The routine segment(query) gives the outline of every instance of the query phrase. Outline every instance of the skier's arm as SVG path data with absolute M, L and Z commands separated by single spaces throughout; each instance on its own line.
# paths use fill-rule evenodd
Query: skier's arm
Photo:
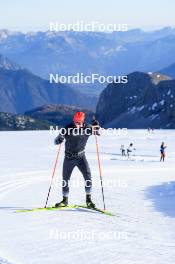
M 97 120 L 93 120 L 92 122 L 92 126 L 100 126 L 99 121 Z
M 65 134 L 63 137 L 62 129 L 61 131 L 57 137 L 55 138 L 54 143 L 55 145 L 59 145 L 60 144 L 64 141 L 65 137 Z M 65 127 L 65 129 L 66 129 L 66 128 Z
M 55 138 L 54 143 L 55 145 L 59 145 L 60 144 L 64 141 L 64 137 L 61 135 L 59 135 Z

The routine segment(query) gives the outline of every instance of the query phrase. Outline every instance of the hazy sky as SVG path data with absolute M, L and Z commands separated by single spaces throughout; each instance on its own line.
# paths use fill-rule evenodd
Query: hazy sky
M 42 0 L 0 0 L 0 29 L 5 28 L 5 29 L 26 31 L 37 30 L 49 30 L 49 21 L 58 21 L 58 23 L 74 23 L 77 21 L 82 21 L 86 22 L 93 21 L 98 21 L 102 23 L 125 23 L 129 25 L 129 28 L 138 28 L 143 27 L 148 29 L 167 26 L 175 26 L 175 1 L 171 0 L 123 0 L 121 1 L 115 0 Z

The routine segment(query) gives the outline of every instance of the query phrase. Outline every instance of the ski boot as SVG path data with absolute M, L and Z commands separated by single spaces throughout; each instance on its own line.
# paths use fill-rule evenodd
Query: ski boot
M 55 204 L 55 207 L 64 207 L 68 206 L 68 197 L 64 197 L 63 195 L 63 200 L 60 202 Z
M 89 194 L 87 194 L 86 197 L 86 204 L 88 208 L 90 208 L 94 209 L 96 207 L 94 203 L 93 203 L 91 199 L 91 195 Z

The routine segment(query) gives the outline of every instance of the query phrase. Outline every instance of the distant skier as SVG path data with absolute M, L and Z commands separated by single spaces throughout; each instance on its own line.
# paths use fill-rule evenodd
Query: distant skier
M 149 134 L 152 133 L 154 133 L 154 128 L 147 127 L 149 128 L 147 130 Z
M 166 146 L 165 145 L 163 141 L 160 147 L 160 156 L 161 154 L 160 158 L 160 162 L 163 161 L 164 163 L 165 157 L 165 149 L 168 147 Z
M 65 127 L 65 131 L 66 131 L 65 135 L 59 134 L 55 140 L 55 144 L 61 144 L 65 140 L 65 156 L 63 166 L 63 187 L 62 185 L 63 200 L 55 205 L 55 207 L 63 207 L 68 205 L 69 186 L 69 182 L 73 169 L 77 166 L 83 175 L 85 181 L 86 203 L 89 208 L 95 208 L 95 204 L 92 202 L 91 197 L 92 182 L 91 177 L 91 173 L 88 162 L 85 155 L 85 147 L 87 142 L 90 135 L 97 134 L 96 130 L 99 126 L 99 122 L 94 119 L 93 125 L 88 125 L 84 123 L 85 119 L 85 114 L 82 112 L 76 112 L 73 118 L 73 122 Z M 95 128 L 96 124 L 98 126 Z
M 121 145 L 120 149 L 121 153 L 122 156 L 126 156 L 125 149 L 124 145 Z
M 133 143 L 130 143 L 129 147 L 127 148 L 127 152 L 128 160 L 130 158 L 131 154 L 134 150 L 137 150 L 133 147 Z

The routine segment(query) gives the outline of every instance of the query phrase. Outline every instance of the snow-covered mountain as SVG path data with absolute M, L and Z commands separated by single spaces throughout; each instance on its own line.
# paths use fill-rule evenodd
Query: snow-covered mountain
M 135 72 L 128 75 L 128 83 L 124 84 L 112 84 L 108 85 L 106 89 L 101 93 L 97 106 L 97 115 L 102 124 L 106 127 L 116 127 L 139 128 L 145 128 L 149 127 L 158 128 L 175 128 L 175 80 L 174 80 L 167 76 L 162 75 L 158 73 L 149 73 Z
M 17 70 L 22 69 L 21 66 L 18 65 L 14 62 L 13 62 L 6 57 L 5 57 L 0 54 L 0 69 L 11 70 Z
M 78 72 L 82 72 L 86 74 L 92 73 L 109 74 L 115 74 L 129 73 L 135 71 L 155 71 L 158 69 L 164 68 L 174 62 L 175 54 L 175 29 L 169 28 L 164 28 L 164 29 L 148 32 L 137 29 L 126 32 L 115 32 L 111 33 L 89 32 L 30 32 L 25 34 L 18 32 L 0 31 L 0 53 L 8 57 L 41 77 L 48 78 L 49 73 L 57 73 L 66 75 L 74 74 Z M 105 86 L 99 86 L 101 90 Z

